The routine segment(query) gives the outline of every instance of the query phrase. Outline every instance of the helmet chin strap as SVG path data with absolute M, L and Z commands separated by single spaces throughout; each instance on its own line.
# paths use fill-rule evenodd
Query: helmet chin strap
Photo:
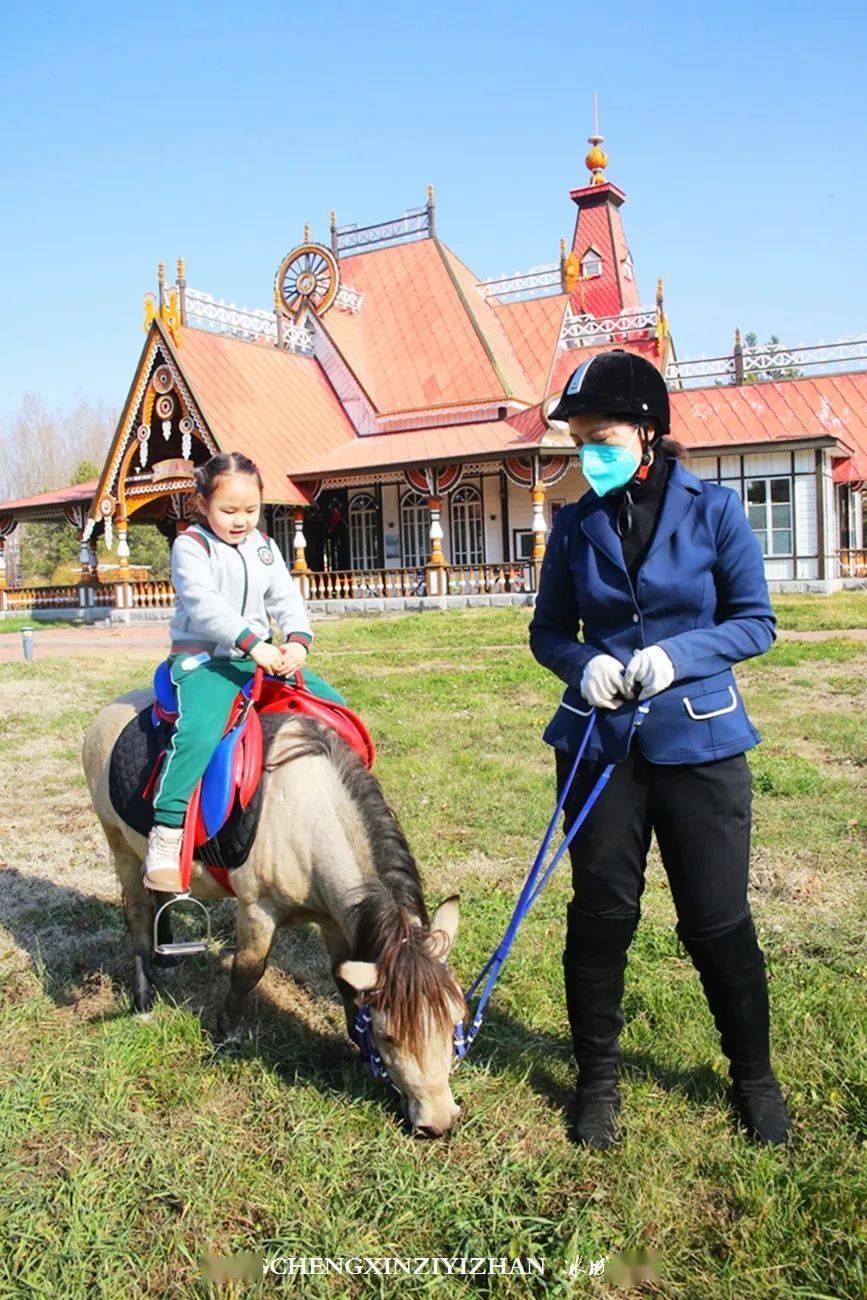
M 646 425 L 640 425 L 638 432 L 642 447 L 642 454 L 640 464 L 638 469 L 633 477 L 637 482 L 644 482 L 648 475 L 654 454 L 651 440 L 649 439 Z
M 617 512 L 616 521 L 617 532 L 621 539 L 629 535 L 632 530 L 634 519 L 633 501 L 630 489 L 633 482 L 644 482 L 648 475 L 654 455 L 651 442 L 648 438 L 646 425 L 641 425 L 637 431 L 642 447 L 642 455 L 638 469 L 623 490 L 623 498 Z

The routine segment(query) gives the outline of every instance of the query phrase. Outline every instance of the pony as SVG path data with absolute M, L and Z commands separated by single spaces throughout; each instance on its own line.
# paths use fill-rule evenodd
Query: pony
M 260 820 L 249 856 L 230 876 L 237 902 L 236 943 L 228 994 L 216 1026 L 222 1044 L 238 1041 L 250 996 L 263 975 L 278 928 L 312 922 L 319 928 L 343 1004 L 350 1037 L 358 1005 L 370 1006 L 374 1043 L 402 1100 L 403 1113 L 414 1136 L 433 1138 L 449 1132 L 459 1112 L 449 1085 L 454 1062 L 454 1025 L 466 1015 L 466 1001 L 445 960 L 454 944 L 459 918 L 459 896 L 448 896 L 429 917 L 418 868 L 399 823 L 374 775 L 337 735 L 308 718 L 292 715 L 281 721 L 266 751 Z M 120 819 L 109 798 L 109 763 L 115 742 L 128 722 L 153 703 L 153 692 L 137 690 L 116 699 L 97 714 L 84 737 L 82 760 L 93 808 L 101 824 L 122 892 L 123 908 L 133 948 L 133 1013 L 149 1014 L 156 996 L 155 969 L 176 964 L 179 958 L 153 954 L 154 906 L 168 897 L 144 888 L 140 873 L 148 842 Z M 197 860 L 193 865 L 190 893 L 202 901 L 232 897 Z

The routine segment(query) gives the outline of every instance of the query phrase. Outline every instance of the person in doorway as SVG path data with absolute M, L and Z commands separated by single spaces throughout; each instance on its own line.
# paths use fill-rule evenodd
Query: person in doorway
M 651 833 L 655 832 L 677 915 L 676 932 L 697 969 L 729 1063 L 732 1101 L 740 1122 L 754 1141 L 778 1144 L 790 1141 L 790 1118 L 770 1061 L 769 1001 L 765 964 L 748 902 L 752 782 L 744 752 L 761 741 L 739 695 L 732 665 L 768 650 L 776 636 L 761 552 L 738 495 L 730 488 L 696 478 L 685 466 L 679 445 L 670 438 L 669 397 L 660 371 L 645 359 L 620 349 L 596 355 L 575 370 L 550 416 L 568 423 L 590 490 L 578 501 L 560 509 L 549 539 L 529 634 L 533 656 L 567 685 L 544 737 L 555 749 L 559 795 L 593 713 L 593 730 L 564 808 L 568 830 L 606 763 L 617 763 L 607 785 L 570 846 L 573 883 L 563 960 L 567 1008 L 578 1070 L 574 1128 L 579 1142 L 604 1149 L 618 1139 L 621 1003 L 628 950 L 639 919 Z M 649 701 L 649 711 L 639 731 L 631 727 L 639 701 Z
M 277 546 L 257 527 L 262 505 L 262 480 L 257 466 L 242 453 L 224 453 L 213 456 L 196 471 L 196 506 L 201 520 L 180 533 L 172 545 L 171 563 L 177 606 L 170 625 L 171 649 L 167 664 L 177 693 L 178 715 L 154 797 L 154 821 L 142 870 L 145 886 L 158 891 L 181 891 L 180 858 L 183 825 L 189 801 L 224 731 L 236 695 L 259 665 L 268 673 L 286 677 L 302 669 L 313 635 L 302 595 Z M 284 644 L 279 648 L 271 643 L 271 616 L 284 634 Z

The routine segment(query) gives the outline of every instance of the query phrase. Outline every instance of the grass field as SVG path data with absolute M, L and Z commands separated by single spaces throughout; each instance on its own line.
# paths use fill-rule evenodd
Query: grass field
M 80 738 L 95 711 L 118 692 L 147 681 L 148 665 L 110 659 L 0 666 L 0 1169 L 0 1297 L 264 1295 L 293 1288 L 305 1296 L 593 1295 L 619 1284 L 617 1294 L 712 1298 L 863 1297 L 867 1292 L 867 1045 L 864 863 L 867 643 L 837 638 L 781 643 L 737 674 L 764 743 L 750 754 L 755 786 L 752 904 L 770 973 L 774 1062 L 793 1114 L 797 1146 L 791 1151 L 756 1149 L 733 1131 L 725 1099 L 725 1065 L 695 971 L 677 949 L 671 900 L 655 848 L 627 975 L 623 1143 L 611 1152 L 587 1152 L 570 1143 L 566 1107 L 573 1076 L 560 966 L 569 881 L 561 870 L 524 925 L 472 1057 L 454 1077 L 463 1115 L 448 1141 L 422 1144 L 402 1135 L 389 1097 L 356 1062 L 318 937 L 306 929 L 283 936 L 255 1001 L 252 1035 L 239 1056 L 215 1055 L 211 1036 L 231 957 L 233 905 L 216 906 L 214 951 L 183 964 L 148 1023 L 130 1016 L 129 956 L 117 894 L 79 766 Z M 526 647 L 527 610 L 496 609 L 318 624 L 314 665 L 369 721 L 379 747 L 377 771 L 421 865 L 429 905 L 459 889 L 463 916 L 452 964 L 466 987 L 497 941 L 551 809 L 554 763 L 539 736 L 559 697 L 558 683 L 534 663 Z M 218 1286 L 203 1279 L 202 1258 L 266 1256 L 543 1257 L 546 1276 L 318 1276 Z M 845 624 L 864 625 L 867 599 L 846 595 Z M 644 1284 L 626 1270 L 644 1252 L 653 1266 Z M 604 1257 L 604 1275 L 589 1276 L 589 1263 Z

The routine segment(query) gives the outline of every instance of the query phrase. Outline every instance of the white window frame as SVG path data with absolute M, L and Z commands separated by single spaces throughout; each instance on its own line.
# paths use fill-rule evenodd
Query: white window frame
M 295 534 L 294 513 L 292 507 L 276 506 L 273 511 L 272 518 L 274 539 L 287 565 L 291 568 L 294 563 L 294 538 Z
M 793 558 L 794 526 L 794 497 L 792 479 L 790 475 L 777 475 L 763 476 L 745 476 L 744 483 L 744 507 L 748 520 L 762 547 L 763 558 Z M 788 525 L 784 528 L 773 528 L 773 505 L 788 505 Z M 788 488 L 788 501 L 772 501 L 772 483 L 785 482 Z M 750 491 L 752 484 L 764 483 L 765 498 L 763 502 L 750 502 Z M 779 550 L 775 548 L 774 535 L 781 532 L 789 533 L 790 544 L 788 550 Z M 757 511 L 764 505 L 764 524 L 758 528 L 754 523 L 749 510 Z
M 479 488 L 473 485 L 465 485 L 455 489 L 450 496 L 451 557 L 452 564 L 466 566 L 485 564 L 485 534 L 482 496 Z
M 583 255 L 581 261 L 581 275 L 583 279 L 601 277 L 603 269 L 603 261 L 602 254 L 590 245 Z M 593 267 L 598 269 L 591 269 Z
M 430 527 L 427 500 L 421 493 L 411 490 L 404 493 L 400 502 L 400 531 L 402 562 L 404 567 L 413 568 L 423 567 L 427 564 L 430 539 Z
M 370 492 L 360 492 L 351 498 L 348 505 L 350 546 L 350 562 L 353 570 L 367 571 L 381 567 L 379 557 L 379 513 L 375 498 Z

